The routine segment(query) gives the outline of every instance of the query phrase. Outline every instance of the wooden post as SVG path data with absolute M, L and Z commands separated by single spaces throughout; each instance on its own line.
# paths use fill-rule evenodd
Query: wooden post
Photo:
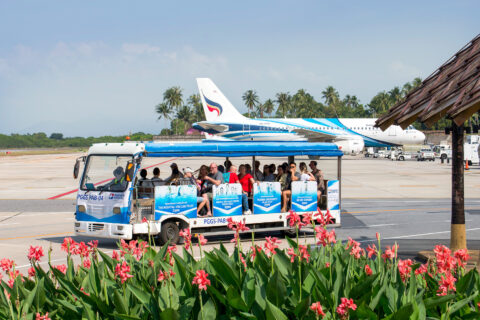
M 458 126 L 452 120 L 452 201 L 451 224 L 451 232 L 450 247 L 452 251 L 454 251 L 467 248 L 466 239 L 464 204 L 464 125 Z

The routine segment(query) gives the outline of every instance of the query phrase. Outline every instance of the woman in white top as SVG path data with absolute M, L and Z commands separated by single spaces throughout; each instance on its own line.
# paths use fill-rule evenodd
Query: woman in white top
M 300 181 L 315 181 L 315 178 L 312 173 L 308 172 L 307 167 L 305 162 L 301 162 L 299 166 L 300 172 L 301 174 Z

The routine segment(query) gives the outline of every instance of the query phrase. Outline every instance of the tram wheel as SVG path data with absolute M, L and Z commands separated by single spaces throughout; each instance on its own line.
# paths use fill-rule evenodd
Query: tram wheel
M 162 245 L 170 241 L 170 244 L 175 244 L 178 242 L 179 238 L 179 229 L 178 225 L 174 222 L 166 222 L 162 224 L 160 235 L 159 234 L 160 241 Z

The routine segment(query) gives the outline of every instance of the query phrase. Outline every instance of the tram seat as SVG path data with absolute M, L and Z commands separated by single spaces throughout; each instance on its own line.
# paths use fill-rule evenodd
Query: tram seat
M 138 187 L 137 190 L 137 195 L 138 199 L 145 199 L 154 198 L 154 188 L 150 187 Z

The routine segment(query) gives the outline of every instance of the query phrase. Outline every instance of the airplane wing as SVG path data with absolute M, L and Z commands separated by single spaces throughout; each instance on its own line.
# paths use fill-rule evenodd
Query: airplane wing
M 223 132 L 229 129 L 227 125 L 217 124 L 215 124 L 207 122 L 202 121 L 200 122 L 195 123 L 195 125 L 200 127 L 204 130 L 202 131 L 207 131 Z
M 291 131 L 294 132 L 305 137 L 306 138 L 311 142 L 332 142 L 330 141 L 340 138 L 336 135 L 334 135 L 322 132 L 315 131 L 301 128 L 295 128 L 295 129 Z

